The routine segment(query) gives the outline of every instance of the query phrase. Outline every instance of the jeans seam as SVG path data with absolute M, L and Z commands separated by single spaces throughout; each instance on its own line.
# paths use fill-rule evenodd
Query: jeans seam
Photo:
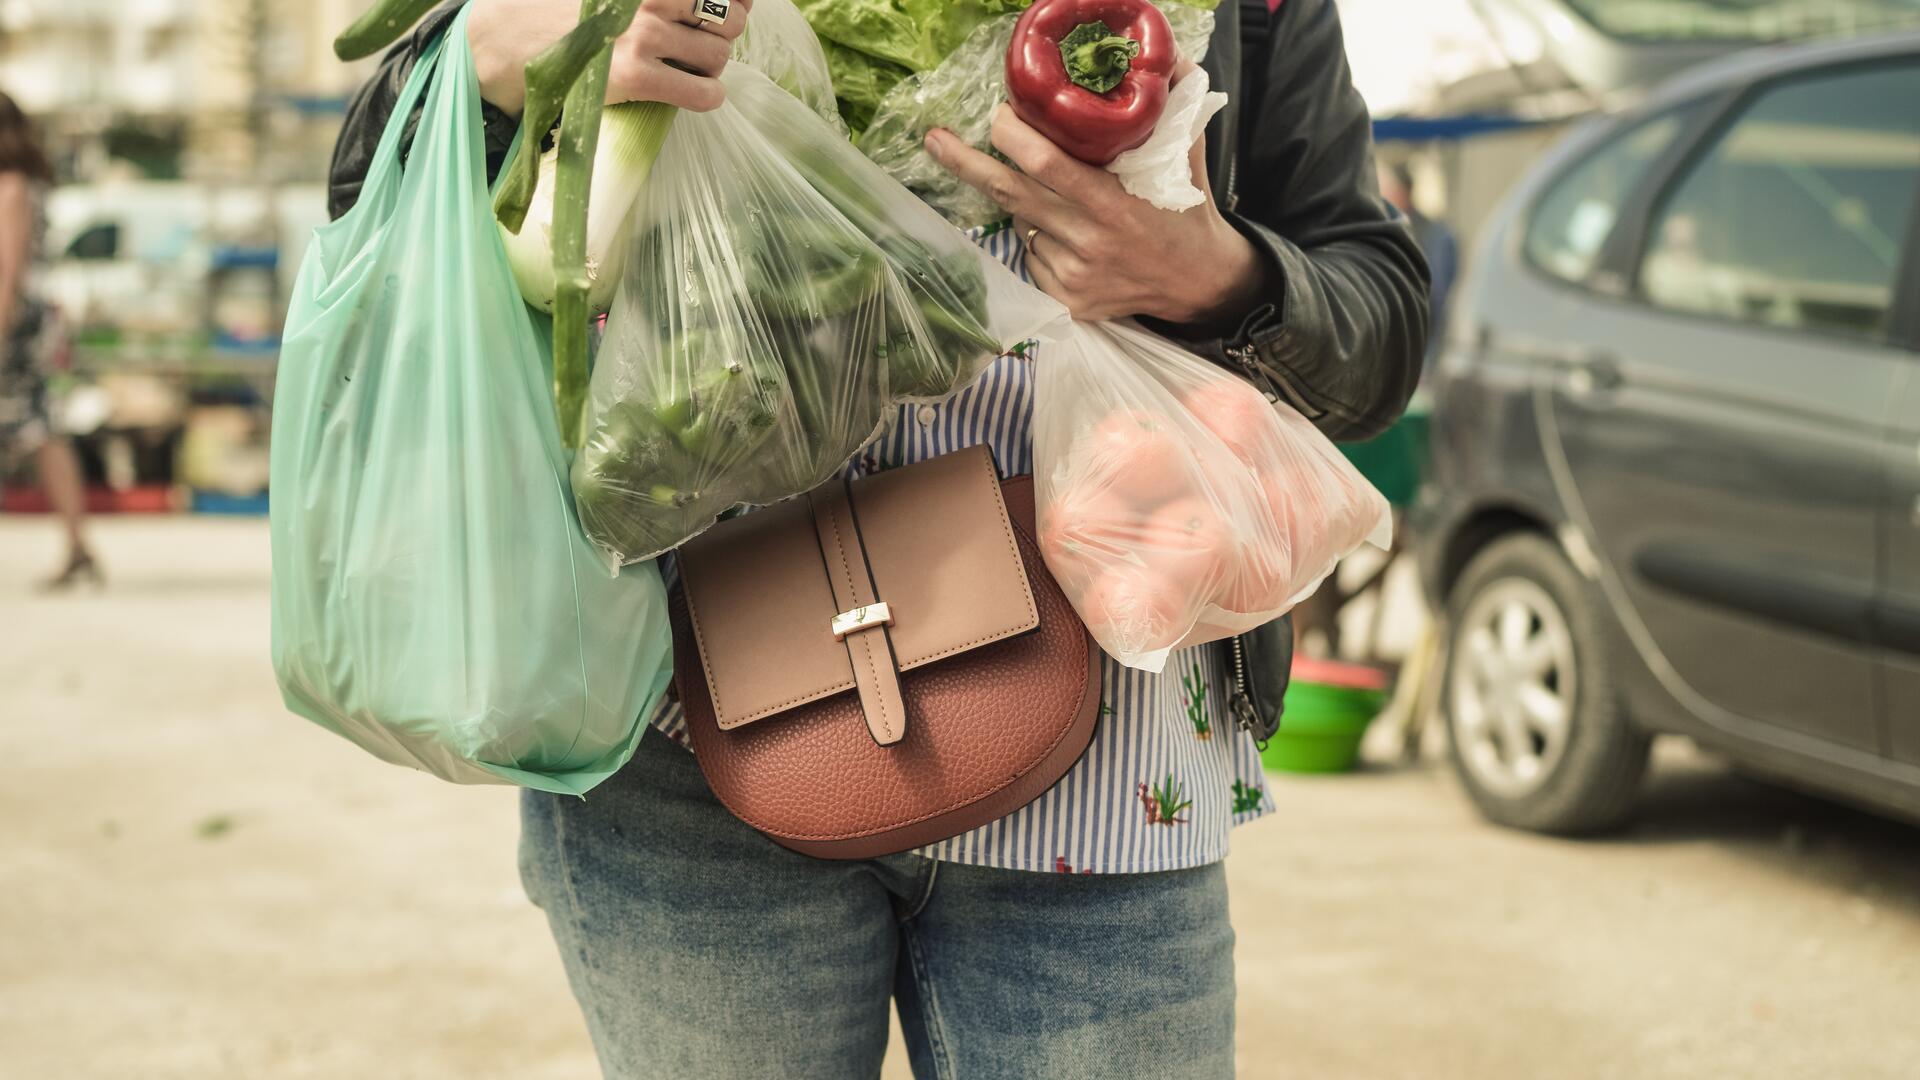
M 565 892 L 573 924 L 573 937 L 580 956 L 580 962 L 586 970 L 582 974 L 589 977 L 593 965 L 589 953 L 590 936 L 585 930 L 584 909 L 578 895 L 573 864 L 565 842 L 564 807 L 556 804 L 552 818 L 552 838 L 562 886 Z M 611 1018 L 603 1014 L 595 1018 L 598 1027 L 610 1031 L 606 1024 Z M 561 797 L 549 795 L 557 804 Z M 587 1003 L 582 999 L 581 1004 L 585 1008 Z M 596 1056 L 600 1048 L 596 1042 Z
M 899 921 L 903 924 L 918 916 L 930 902 L 932 898 L 940 866 L 938 861 L 929 860 L 930 868 L 922 895 L 917 903 L 912 909 L 901 916 Z
M 951 1057 L 942 1022 L 934 981 L 927 969 L 918 934 L 909 925 L 902 929 L 906 942 L 909 962 L 919 993 L 921 1017 L 928 1044 L 928 1055 L 933 1064 L 937 1080 L 956 1080 L 958 1069 Z

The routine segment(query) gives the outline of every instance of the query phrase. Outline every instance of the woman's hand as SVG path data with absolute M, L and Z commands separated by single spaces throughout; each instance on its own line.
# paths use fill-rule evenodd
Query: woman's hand
M 706 23 L 695 17 L 693 0 L 643 0 L 631 26 L 615 44 L 607 101 L 657 101 L 693 111 L 709 111 L 724 101 L 724 90 L 717 77 L 726 65 L 731 45 L 744 29 L 752 0 L 734 0 L 725 24 Z M 484 99 L 509 114 L 518 114 L 524 102 L 524 69 L 526 64 L 576 24 L 579 0 L 474 0 L 467 30 Z
M 1266 291 L 1269 268 L 1256 248 L 1224 219 L 1213 200 L 1206 172 L 1204 137 L 1195 143 L 1190 156 L 1194 182 L 1208 197 L 1203 204 L 1183 212 L 1163 211 L 1127 193 L 1112 174 L 1072 158 L 1002 105 L 992 127 L 992 145 L 1018 166 L 1017 172 L 941 128 L 929 133 L 925 147 L 942 166 L 1007 210 L 1021 236 L 1036 228 L 1028 253 L 1028 268 L 1037 286 L 1087 322 L 1142 315 L 1186 325 L 1214 326 L 1253 309 Z

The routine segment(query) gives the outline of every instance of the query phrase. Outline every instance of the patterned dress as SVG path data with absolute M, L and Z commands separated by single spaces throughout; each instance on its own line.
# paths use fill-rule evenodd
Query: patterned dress
M 30 195 L 32 235 L 28 255 L 28 268 L 22 277 L 0 353 L 0 456 L 8 452 L 26 453 L 35 450 L 51 436 L 52 428 L 48 409 L 46 360 L 49 308 L 31 287 L 32 271 L 43 247 L 46 224 L 44 212 L 44 189 L 36 183 Z
M 1223 647 L 1210 644 L 1173 653 L 1163 674 L 1155 675 L 1105 661 L 1102 713 L 1088 753 L 1057 785 L 1028 806 L 998 821 L 917 852 L 934 859 L 1009 869 L 1083 873 L 1136 873 L 1195 867 L 1224 859 L 1232 827 L 1273 811 L 1253 739 L 1233 725 L 1224 706 L 1228 690 Z M 1043 346 L 996 359 L 973 385 L 939 405 L 904 405 L 891 429 L 849 466 L 850 478 L 894 468 L 982 443 L 989 445 L 1004 476 L 1032 472 L 1033 362 L 1045 362 Z M 1026 278 L 1024 248 L 1011 229 L 979 233 L 980 246 Z M 679 705 L 667 700 L 655 715 L 654 725 L 684 746 L 689 744 Z

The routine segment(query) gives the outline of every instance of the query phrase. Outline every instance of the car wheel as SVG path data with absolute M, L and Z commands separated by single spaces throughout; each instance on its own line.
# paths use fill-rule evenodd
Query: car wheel
M 1506 826 L 1557 834 L 1592 833 L 1619 826 L 1629 817 L 1647 764 L 1651 739 L 1623 715 L 1611 677 L 1599 595 L 1549 539 L 1535 534 L 1516 534 L 1492 543 L 1470 562 L 1451 595 L 1444 699 L 1453 768 L 1482 815 Z

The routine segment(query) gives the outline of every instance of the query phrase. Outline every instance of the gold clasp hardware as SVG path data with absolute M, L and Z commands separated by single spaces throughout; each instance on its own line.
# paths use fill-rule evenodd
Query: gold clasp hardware
M 832 619 L 832 630 L 836 640 L 843 640 L 847 635 L 885 625 L 891 625 L 893 621 L 889 605 L 883 601 L 839 613 Z

